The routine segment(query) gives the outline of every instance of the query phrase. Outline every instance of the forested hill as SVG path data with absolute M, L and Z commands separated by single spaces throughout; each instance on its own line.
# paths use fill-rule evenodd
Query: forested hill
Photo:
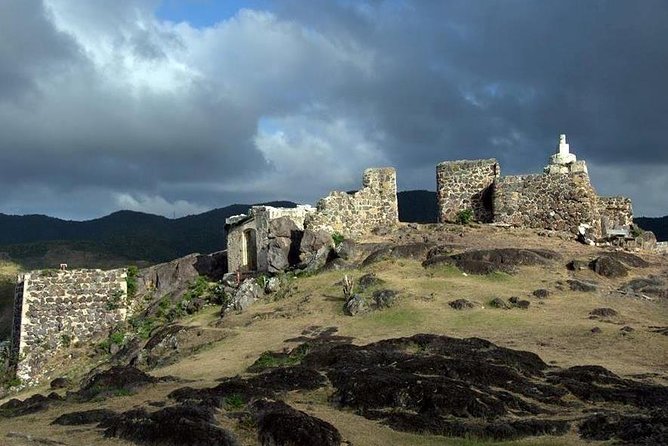
M 650 217 L 643 217 L 635 218 L 634 222 L 644 230 L 652 231 L 656 236 L 658 241 L 668 241 L 668 215 L 663 217 L 652 218 Z
M 194 252 L 209 253 L 225 248 L 224 222 L 227 217 L 247 212 L 251 205 L 235 204 L 227 207 L 212 210 L 201 214 L 174 219 L 133 211 L 120 211 L 101 218 L 87 221 L 68 221 L 41 215 L 13 216 L 0 214 L 0 251 L 13 259 L 38 258 L 54 247 L 102 253 L 110 257 L 159 262 L 170 260 Z M 287 201 L 263 203 L 272 206 L 295 207 L 294 203 Z

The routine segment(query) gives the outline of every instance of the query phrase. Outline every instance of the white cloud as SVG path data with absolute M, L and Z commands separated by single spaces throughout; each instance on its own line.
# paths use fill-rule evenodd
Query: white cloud
M 139 194 L 135 195 L 131 194 L 123 193 L 114 195 L 115 205 L 120 209 L 130 210 L 161 215 L 168 217 L 181 217 L 205 212 L 209 208 L 184 200 L 178 200 L 171 202 L 160 196 Z

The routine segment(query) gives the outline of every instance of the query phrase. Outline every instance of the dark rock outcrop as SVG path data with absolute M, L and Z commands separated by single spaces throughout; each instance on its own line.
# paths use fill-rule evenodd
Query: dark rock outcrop
M 469 274 L 482 275 L 498 272 L 515 273 L 517 266 L 545 265 L 552 261 L 557 260 L 561 257 L 555 252 L 547 250 L 531 249 L 506 248 L 490 249 L 466 251 L 460 254 L 450 255 L 441 254 L 433 250 L 429 258 L 423 262 L 423 267 L 428 267 L 443 264 L 454 264 L 462 271 Z
M 46 396 L 39 394 L 35 394 L 24 400 L 12 399 L 1 405 L 0 406 L 0 418 L 4 417 L 9 418 L 21 416 L 39 412 L 46 410 L 52 405 L 63 400 L 64 399 L 54 392 L 53 392 Z
M 260 443 L 264 446 L 284 445 L 299 446 L 309 446 L 313 445 L 326 446 L 339 446 L 342 440 L 339 431 L 332 425 L 322 420 L 295 409 L 281 401 L 270 401 L 266 399 L 260 399 L 251 404 L 250 410 L 258 426 L 258 436 Z
M 589 314 L 591 318 L 595 318 L 600 317 L 606 318 L 618 316 L 618 312 L 611 308 L 603 307 L 601 308 L 596 308 L 592 310 Z
M 70 426 L 79 425 L 94 424 L 110 420 L 118 416 L 117 413 L 108 409 L 93 409 L 91 410 L 67 413 L 60 416 L 54 420 L 51 424 L 58 425 L 63 425 Z
M 510 309 L 511 307 L 507 302 L 502 299 L 498 297 L 497 297 L 490 300 L 489 305 L 494 308 L 505 309 Z
M 217 425 L 212 408 L 198 405 L 180 405 L 182 406 L 167 407 L 151 413 L 143 409 L 137 409 L 126 412 L 105 421 L 100 425 L 105 428 L 104 437 L 115 437 L 141 444 L 167 446 L 207 446 L 211 445 L 230 446 L 235 446 L 239 444 L 235 436 L 230 432 Z
M 606 255 L 607 256 L 601 256 L 592 261 L 590 265 L 591 269 L 600 275 L 610 278 L 614 278 L 623 277 L 628 275 L 628 270 L 626 266 L 614 258 Z
M 159 379 L 147 374 L 135 367 L 131 366 L 114 366 L 109 369 L 95 374 L 85 381 L 77 392 L 72 393 L 68 393 L 68 397 L 73 397 L 77 400 L 88 401 L 94 398 L 115 396 L 131 394 L 148 385 L 153 384 L 165 379 Z
M 588 282 L 580 280 L 574 279 L 569 279 L 567 282 L 571 291 L 582 292 L 596 292 L 598 289 L 598 285 L 592 282 Z
M 456 310 L 461 310 L 470 309 L 475 307 L 474 303 L 468 300 L 464 299 L 456 299 L 456 300 L 449 302 L 448 305 L 452 308 Z
M 546 289 L 536 289 L 538 290 L 533 291 L 532 295 L 537 298 L 542 299 L 544 299 L 550 296 L 550 291 Z
M 50 388 L 54 390 L 59 389 L 70 387 L 72 385 L 72 381 L 69 378 L 65 377 L 60 377 L 53 379 L 50 383 Z

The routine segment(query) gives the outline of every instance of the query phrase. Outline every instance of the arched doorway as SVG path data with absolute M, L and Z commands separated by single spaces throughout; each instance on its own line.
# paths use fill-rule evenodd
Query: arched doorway
M 246 229 L 243 233 L 243 246 L 242 265 L 244 270 L 249 271 L 253 271 L 257 270 L 257 257 L 256 234 L 256 229 Z

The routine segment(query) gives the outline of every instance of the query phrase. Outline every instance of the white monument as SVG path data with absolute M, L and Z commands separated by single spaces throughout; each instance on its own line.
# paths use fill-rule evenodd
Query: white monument
M 561 133 L 559 137 L 559 142 L 556 153 L 550 157 L 550 164 L 544 168 L 546 173 L 587 173 L 587 168 L 584 161 L 577 161 L 576 155 L 570 152 L 570 146 L 567 142 L 566 135 Z

